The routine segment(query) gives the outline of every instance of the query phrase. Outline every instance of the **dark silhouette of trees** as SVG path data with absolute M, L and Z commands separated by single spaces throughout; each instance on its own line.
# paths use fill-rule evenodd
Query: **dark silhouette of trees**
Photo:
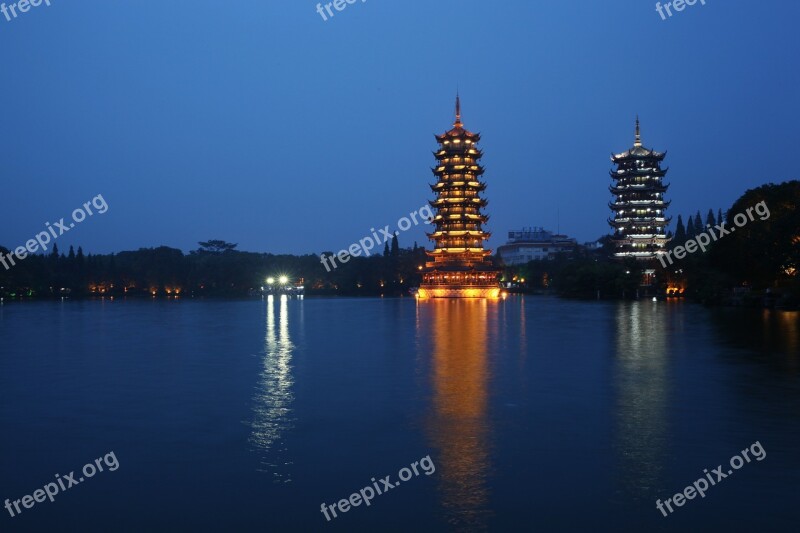
M 713 209 L 709 209 L 709 211 L 707 215 L 706 222 L 707 226 L 711 226 L 713 228 L 716 224 L 717 223 L 714 215 Z
M 180 250 L 164 246 L 107 254 L 84 254 L 83 248 L 70 248 L 67 255 L 61 254 L 56 244 L 47 252 L 31 255 L 7 269 L 0 266 L 0 297 L 24 297 L 174 295 L 201 297 L 238 297 L 258 293 L 268 277 L 288 276 L 293 282 L 303 282 L 308 294 L 353 295 L 402 295 L 421 282 L 420 268 L 426 263 L 426 250 L 415 243 L 412 248 L 402 249 L 396 236 L 384 245 L 384 253 L 350 258 L 344 264 L 337 259 L 333 268 L 326 269 L 317 255 L 279 255 L 238 251 L 237 245 L 221 240 L 198 242 L 199 248 L 186 254 Z M 755 302 L 766 295 L 789 306 L 800 301 L 800 189 L 800 181 L 770 184 L 747 191 L 728 211 L 727 229 L 733 228 L 736 215 L 750 213 L 745 224 L 736 226 L 736 230 L 712 242 L 705 253 L 698 250 L 664 269 L 658 266 L 656 276 L 660 283 L 667 279 L 685 282 L 688 297 L 707 302 L 721 302 L 729 298 L 734 287 L 752 291 Z M 642 277 L 642 264 L 616 261 L 611 236 L 605 235 L 599 239 L 601 246 L 597 251 L 578 248 L 551 261 L 535 261 L 522 266 L 504 269 L 505 279 L 524 278 L 529 289 L 553 288 L 563 296 L 589 298 L 618 298 L 634 296 Z M 688 217 L 686 227 L 679 215 L 673 241 L 673 247 L 709 229 L 704 227 L 698 211 L 697 215 Z M 721 208 L 716 217 L 710 209 L 705 222 L 714 226 L 724 221 Z M 7 254 L 9 249 L 0 247 L 0 253 Z
M 228 243 L 223 240 L 211 240 L 204 242 L 199 242 L 200 250 L 197 251 L 200 253 L 222 253 L 235 250 L 234 249 L 239 245 L 237 244 Z
M 418 267 L 425 263 L 424 248 L 401 249 L 395 237 L 388 255 L 353 256 L 345 263 L 337 261 L 329 273 L 316 255 L 295 256 L 245 252 L 236 250 L 236 245 L 223 241 L 200 241 L 198 249 L 185 254 L 180 250 L 164 246 L 106 255 L 84 254 L 82 247 L 63 257 L 55 247 L 48 255 L 31 255 L 6 272 L 0 265 L 0 294 L 8 296 L 57 297 L 160 295 L 240 297 L 258 293 L 269 277 L 288 276 L 292 282 L 305 284 L 307 294 L 390 295 L 408 294 L 408 289 L 421 282 Z
M 711 250 L 710 257 L 712 266 L 732 276 L 740 283 L 745 283 L 755 288 L 761 288 L 797 285 L 796 269 L 800 268 L 800 181 L 792 181 L 777 185 L 769 184 L 748 191 L 734 203 L 729 212 L 729 217 L 733 217 L 750 209 L 754 219 L 741 226 L 735 226 L 732 219 L 727 223 L 737 230 L 720 239 Z M 760 213 L 753 209 L 758 204 L 765 206 Z
M 693 217 L 689 215 L 688 220 L 686 227 L 686 238 L 687 240 L 695 237 L 696 235 L 696 231 Z
M 678 245 L 682 245 L 686 241 L 687 237 L 686 229 L 685 229 L 681 215 L 678 215 L 675 234 L 673 240 L 671 244 L 673 248 Z

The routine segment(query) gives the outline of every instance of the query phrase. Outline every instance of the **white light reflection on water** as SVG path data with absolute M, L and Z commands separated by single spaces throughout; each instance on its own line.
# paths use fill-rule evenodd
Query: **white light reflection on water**
M 277 482 L 291 482 L 290 467 L 292 463 L 288 458 L 288 450 L 282 439 L 286 432 L 291 429 L 295 421 L 291 405 L 294 399 L 293 391 L 292 360 L 294 346 L 289 335 L 289 299 L 287 295 L 281 295 L 277 314 L 274 294 L 266 297 L 266 324 L 265 347 L 263 357 L 263 368 L 254 398 L 254 419 L 252 423 L 251 441 L 255 447 L 263 452 L 261 471 L 272 474 Z M 297 301 L 302 315 L 302 300 Z

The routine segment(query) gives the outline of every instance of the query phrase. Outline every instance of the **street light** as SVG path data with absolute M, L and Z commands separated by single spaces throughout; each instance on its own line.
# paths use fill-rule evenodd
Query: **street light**
M 279 277 L 279 281 L 281 285 L 286 285 L 288 282 L 288 277 L 284 275 L 283 275 Z
M 274 284 L 275 280 L 273 277 L 268 277 L 266 281 L 268 282 L 266 283 L 270 285 Z

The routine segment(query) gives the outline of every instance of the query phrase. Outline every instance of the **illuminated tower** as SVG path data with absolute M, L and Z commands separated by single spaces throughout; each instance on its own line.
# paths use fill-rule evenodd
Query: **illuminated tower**
M 492 251 L 484 249 L 483 242 L 490 237 L 490 233 L 484 231 L 482 226 L 489 218 L 481 212 L 488 202 L 479 195 L 487 187 L 479 179 L 485 170 L 477 163 L 483 155 L 476 145 L 481 135 L 466 130 L 461 121 L 460 98 L 456 98 L 456 119 L 452 130 L 436 137 L 439 147 L 435 155 L 438 164 L 433 170 L 437 182 L 431 188 L 437 198 L 429 203 L 436 213 L 433 219 L 435 231 L 427 235 L 434 243 L 434 251 L 427 252 L 429 259 L 423 271 L 423 281 L 417 294 L 421 298 L 448 297 L 498 298 L 500 291 L 497 280 L 498 272 L 489 259 Z
M 670 239 L 666 236 L 665 229 L 671 219 L 666 217 L 665 212 L 670 203 L 663 199 L 668 187 L 663 181 L 668 169 L 661 170 L 660 166 L 666 154 L 644 148 L 641 141 L 639 120 L 637 116 L 634 146 L 629 150 L 619 154 L 612 155 L 611 160 L 618 168 L 609 172 L 614 183 L 608 188 L 615 198 L 609 205 L 615 214 L 608 222 L 614 229 L 613 240 L 616 246 L 615 256 L 619 258 L 633 257 L 639 260 L 653 260 L 658 254 L 663 252 Z

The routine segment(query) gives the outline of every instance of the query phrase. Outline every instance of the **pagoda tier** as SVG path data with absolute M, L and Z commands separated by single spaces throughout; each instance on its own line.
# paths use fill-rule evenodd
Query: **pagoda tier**
M 471 187 L 476 191 L 480 192 L 486 189 L 486 184 L 478 181 L 471 181 L 467 182 L 464 179 L 450 182 L 440 182 L 429 186 L 433 192 L 438 192 L 443 190 L 447 190 L 453 192 L 458 192 L 458 188 L 468 184 Z
M 672 218 L 656 217 L 650 218 L 636 218 L 614 219 L 608 219 L 609 225 L 621 233 L 633 234 L 634 233 L 653 233 L 654 226 L 663 225 L 668 225 Z
M 662 169 L 654 165 L 654 166 L 646 169 L 638 168 L 625 169 L 616 171 L 614 170 L 609 171 L 610 176 L 613 178 L 624 176 L 633 177 L 639 177 L 643 178 L 658 177 L 663 178 L 667 173 L 669 169 L 668 168 Z M 613 155 L 612 160 L 613 162 Z
M 438 164 L 431 170 L 437 182 L 430 186 L 436 198 L 428 203 L 436 211 L 432 221 L 435 229 L 426 235 L 434 244 L 434 249 L 427 252 L 429 259 L 422 271 L 423 280 L 418 293 L 419 297 L 470 297 L 497 298 L 500 291 L 497 280 L 498 272 L 489 259 L 492 250 L 483 249 L 484 242 L 490 238 L 490 233 L 482 229 L 489 217 L 481 212 L 489 203 L 479 195 L 487 186 L 479 177 L 485 172 L 479 162 L 484 153 L 475 145 L 480 139 L 480 135 L 466 130 L 461 122 L 460 99 L 456 98 L 456 120 L 452 130 L 435 137 L 440 147 L 434 154 Z
M 470 207 L 468 206 L 484 207 L 488 205 L 488 201 L 482 198 L 472 195 L 462 195 L 459 190 L 458 192 L 450 190 L 451 191 L 442 191 L 442 193 L 438 199 L 433 201 L 429 201 L 429 206 L 436 208 L 443 208 L 449 206 L 459 206 Z
M 662 210 L 668 208 L 672 201 L 666 201 L 660 200 L 656 201 L 634 200 L 611 202 L 608 205 L 610 209 L 623 213 L 627 210 L 633 207 L 633 211 L 638 211 L 649 208 L 651 209 L 657 208 Z
M 614 183 L 608 189 L 616 198 L 608 204 L 614 215 L 607 222 L 615 230 L 612 237 L 616 247 L 615 256 L 619 258 L 633 257 L 637 259 L 653 261 L 659 253 L 663 253 L 670 240 L 666 235 L 666 229 L 671 219 L 664 213 L 671 203 L 663 198 L 670 185 L 662 182 L 669 169 L 659 167 L 667 154 L 642 147 L 639 121 L 637 117 L 634 146 L 630 150 L 612 155 L 611 160 L 618 168 L 609 172 Z
M 460 173 L 470 173 L 475 176 L 482 175 L 484 172 L 483 168 L 477 165 L 468 163 L 450 163 L 450 164 L 432 169 L 434 174 L 438 177 L 442 177 L 447 176 L 453 179 L 458 179 Z
M 624 200 L 628 199 L 633 200 L 652 197 L 652 193 L 663 194 L 668 190 L 669 184 L 657 183 L 659 184 L 653 183 L 652 184 L 638 185 L 639 184 L 625 185 L 609 186 L 609 190 L 613 195 L 626 197 Z

